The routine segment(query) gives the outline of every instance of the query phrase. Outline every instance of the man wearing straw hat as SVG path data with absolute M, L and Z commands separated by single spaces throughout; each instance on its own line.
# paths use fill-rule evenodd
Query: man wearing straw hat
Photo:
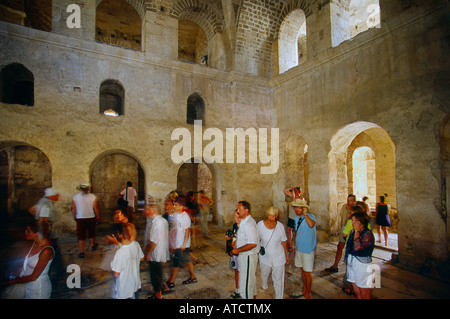
M 309 212 L 309 206 L 305 200 L 298 198 L 290 204 L 293 206 L 297 216 L 295 220 L 295 229 L 296 233 L 295 246 L 296 251 L 295 256 L 295 266 L 300 268 L 302 275 L 303 288 L 302 293 L 299 297 L 303 297 L 306 299 L 311 299 L 312 276 L 311 276 L 314 266 L 314 262 L 316 243 L 316 225 L 315 216 Z

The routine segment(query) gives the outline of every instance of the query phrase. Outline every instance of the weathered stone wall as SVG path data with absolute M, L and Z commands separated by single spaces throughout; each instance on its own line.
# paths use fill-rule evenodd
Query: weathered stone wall
M 212 193 L 221 223 L 230 224 L 237 201 L 245 199 L 253 205 L 254 216 L 261 220 L 267 207 L 273 205 L 283 208 L 282 221 L 287 220 L 287 205 L 282 190 L 292 184 L 303 184 L 317 222 L 320 240 L 338 232 L 338 209 L 346 200 L 349 182 L 347 164 L 349 145 L 361 134 L 368 135 L 360 143 L 372 145 L 376 158 L 377 192 L 386 186 L 399 215 L 399 247 L 400 261 L 413 267 L 438 260 L 445 261 L 448 257 L 447 215 L 442 212 L 442 178 L 448 174 L 440 169 L 449 165 L 440 158 L 445 143 L 439 137 L 439 128 L 445 127 L 444 118 L 450 111 L 448 95 L 449 62 L 448 57 L 448 4 L 444 1 L 405 1 L 381 0 L 381 25 L 333 47 L 332 3 L 316 1 L 282 1 L 270 4 L 262 16 L 266 2 L 244 1 L 238 6 L 212 1 L 210 6 L 202 7 L 198 1 L 146 1 L 126 1 L 135 7 L 144 21 L 142 50 L 129 50 L 95 42 L 95 2 L 82 0 L 82 29 L 68 29 L 65 24 L 67 0 L 53 1 L 53 30 L 49 33 L 0 21 L 0 68 L 14 62 L 22 64 L 34 74 L 35 105 L 31 107 L 0 103 L 0 141 L 10 146 L 25 143 L 42 151 L 49 159 L 52 171 L 52 185 L 63 193 L 58 206 L 65 226 L 74 227 L 69 206 L 77 184 L 89 180 L 94 164 L 107 155 L 120 154 L 130 156 L 140 165 L 145 176 L 145 191 L 161 206 L 166 195 L 177 187 L 177 174 L 182 164 L 171 161 L 171 149 L 177 142 L 170 139 L 174 128 L 186 128 L 194 135 L 194 127 L 186 123 L 187 98 L 197 92 L 205 101 L 206 128 L 217 128 L 225 134 L 226 128 L 280 128 L 280 164 L 275 175 L 260 175 L 261 164 L 215 162 L 209 165 L 213 186 Z M 296 67 L 278 76 L 274 70 L 273 54 L 276 34 L 285 16 L 293 9 L 303 9 L 307 24 L 307 58 Z M 208 37 L 208 47 L 213 68 L 177 61 L 178 18 L 183 14 L 194 19 L 196 7 L 208 12 L 203 26 Z M 117 118 L 106 117 L 99 113 L 99 86 L 106 79 L 118 80 L 125 89 L 125 115 Z M 395 173 L 381 175 L 379 169 Z
M 448 102 L 435 103 L 436 97 L 442 94 L 433 86 L 434 80 L 449 72 L 448 49 L 448 24 L 439 6 L 422 6 L 405 9 L 385 18 L 381 28 L 372 29 L 326 52 L 273 79 L 275 93 L 274 104 L 277 110 L 278 125 L 286 137 L 296 134 L 301 136 L 309 146 L 308 159 L 310 164 L 309 185 L 312 210 L 316 214 L 319 229 L 338 230 L 334 225 L 340 205 L 346 201 L 348 184 L 346 156 L 335 157 L 336 145 L 341 145 L 345 153 L 352 140 L 362 132 L 378 131 L 371 137 L 376 146 L 375 153 L 382 153 L 377 160 L 385 162 L 377 169 L 377 179 L 381 170 L 394 169 L 395 181 L 384 179 L 377 183 L 377 196 L 385 193 L 394 194 L 392 205 L 398 209 L 399 252 L 401 261 L 412 266 L 422 265 L 423 261 L 446 261 L 448 257 L 446 227 L 446 221 L 441 216 L 440 147 L 435 128 L 440 127 L 448 111 Z M 393 148 L 394 159 L 386 161 L 389 147 Z M 382 191 L 382 186 L 389 187 L 390 191 Z M 417 15 L 421 19 L 411 19 Z

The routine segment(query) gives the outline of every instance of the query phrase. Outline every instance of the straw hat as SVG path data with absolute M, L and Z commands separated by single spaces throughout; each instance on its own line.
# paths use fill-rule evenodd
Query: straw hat
M 309 209 L 311 207 L 307 204 L 306 200 L 305 200 L 298 198 L 294 200 L 291 204 L 293 206 L 301 207 L 305 207 Z

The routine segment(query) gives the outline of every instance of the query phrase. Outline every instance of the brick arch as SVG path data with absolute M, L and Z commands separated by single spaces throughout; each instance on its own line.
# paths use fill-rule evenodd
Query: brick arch
M 144 0 L 124 0 L 133 7 L 138 13 L 140 17 L 142 22 L 145 21 L 146 3 L 146 1 Z M 104 0 L 96 0 L 96 7 L 98 7 L 98 5 Z
M 309 4 L 307 0 L 289 0 L 287 1 L 286 1 L 281 10 L 278 22 L 278 25 L 276 25 L 276 31 L 279 32 L 281 26 L 284 20 L 289 16 L 291 12 L 298 9 L 302 10 L 304 13 L 306 18 L 308 18 L 312 13 L 311 5 Z
M 224 17 L 221 8 L 217 6 L 217 3 L 212 3 L 200 0 L 189 0 L 183 1 L 179 0 L 174 2 L 168 13 L 175 18 L 189 20 L 199 25 L 204 31 L 209 41 L 216 33 L 222 32 L 224 25 Z

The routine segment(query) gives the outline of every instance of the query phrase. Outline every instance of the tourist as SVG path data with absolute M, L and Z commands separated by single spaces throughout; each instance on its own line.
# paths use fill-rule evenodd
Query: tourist
M 287 226 L 288 240 L 288 246 L 289 252 L 292 248 L 292 246 L 294 227 L 294 223 L 296 216 L 295 211 L 292 205 L 289 205 L 289 213 Z M 290 202 L 298 198 L 304 199 L 302 196 L 302 192 L 300 187 L 292 187 L 284 190 L 284 194 L 290 198 Z
M 250 214 L 251 212 L 251 205 L 246 201 L 240 201 L 237 206 L 238 214 L 241 220 L 237 234 L 235 248 L 230 252 L 234 255 L 238 255 L 239 279 L 239 288 L 240 294 L 243 299 L 254 299 L 257 293 L 256 282 L 256 274 L 258 259 L 258 253 L 260 249 L 258 232 L 256 223 Z
M 346 243 L 346 241 L 342 234 L 343 229 L 344 229 L 347 222 L 351 216 L 351 207 L 355 205 L 356 200 L 356 196 L 350 193 L 347 198 L 347 204 L 343 205 L 340 212 L 341 224 L 341 229 L 338 243 L 336 252 L 334 264 L 330 267 L 325 269 L 326 271 L 333 272 L 338 272 L 338 268 L 342 255 L 342 253 Z
M 174 203 L 176 227 L 175 242 L 175 248 L 173 260 L 173 266 L 170 278 L 167 282 L 168 288 L 174 288 L 175 286 L 174 282 L 179 272 L 180 268 L 187 267 L 190 277 L 186 280 L 182 282 L 183 285 L 197 283 L 197 279 L 195 275 L 193 260 L 190 253 L 191 236 L 190 235 L 191 219 L 187 213 L 186 200 L 184 196 L 178 196 Z
M 238 255 L 234 255 L 231 253 L 234 247 L 235 249 L 237 231 L 238 231 L 241 220 L 238 213 L 236 208 L 234 215 L 235 222 L 232 227 L 232 230 L 228 230 L 225 235 L 226 243 L 226 252 L 230 257 L 230 267 L 234 270 L 235 276 L 235 290 L 231 296 L 232 299 L 242 299 L 239 290 L 239 278 L 238 259 Z
M 391 227 L 390 216 L 389 218 L 390 209 L 389 205 L 385 202 L 385 196 L 380 196 L 380 200 L 381 201 L 376 204 L 376 216 L 375 221 L 377 229 L 377 232 L 379 237 L 378 242 L 381 243 L 381 233 L 380 228 L 383 232 L 386 246 L 388 245 L 388 234 L 387 227 Z
M 152 219 L 151 227 L 149 232 L 148 245 L 145 249 L 145 260 L 149 262 L 150 266 L 150 276 L 153 287 L 154 293 L 149 299 L 162 299 L 162 292 L 164 287 L 163 272 L 163 264 L 170 260 L 169 245 L 169 236 L 168 238 L 169 226 L 167 220 L 161 216 L 161 209 L 159 205 L 153 204 L 153 205 L 145 207 L 144 212 L 147 217 Z
M 375 240 L 372 232 L 368 228 L 368 221 L 367 214 L 361 212 L 357 212 L 351 217 L 353 226 L 353 229 L 350 234 L 347 243 L 345 258 L 347 265 L 347 280 L 352 283 L 354 293 L 358 299 L 370 299 L 371 295 L 371 277 L 372 273 L 368 268 L 372 260 L 371 258 L 374 247 Z
M 100 214 L 99 207 L 96 196 L 90 192 L 90 183 L 83 183 L 76 187 L 80 192 L 73 197 L 72 204 L 72 211 L 77 227 L 77 237 L 80 249 L 79 258 L 85 258 L 85 244 L 86 236 L 91 242 L 91 250 L 95 251 L 99 245 L 95 241 L 96 231 L 95 233 L 96 223 L 100 222 Z
M 3 296 L 4 299 L 47 299 L 51 298 L 52 286 L 49 276 L 49 272 L 50 266 L 55 255 L 53 247 L 42 226 L 40 221 L 33 221 L 27 226 L 25 232 L 25 240 L 32 241 L 32 245 L 24 260 L 22 269 L 12 274 L 11 280 L 7 282 L 2 283 L 1 286 L 5 285 L 9 285 Z
M 115 281 L 116 279 L 113 293 L 113 299 L 138 299 L 140 288 L 141 290 L 140 267 L 140 263 L 144 258 L 143 252 L 138 242 L 132 239 L 135 231 L 131 223 L 123 224 L 122 233 L 109 239 L 117 238 L 115 243 L 119 246 L 116 252 L 113 260 L 111 263 L 111 268 Z
M 40 221 L 40 224 L 43 228 L 44 236 L 50 239 L 55 255 L 52 264 L 52 272 L 59 276 L 66 272 L 66 269 L 63 258 L 60 251 L 58 243 L 58 239 L 60 232 L 56 227 L 57 216 L 54 203 L 58 201 L 60 197 L 59 191 L 53 188 L 46 188 L 43 197 L 38 201 L 36 205 L 32 206 L 29 210 L 36 220 Z
M 297 216 L 295 223 L 296 234 L 295 245 L 296 250 L 295 259 L 295 266 L 300 268 L 302 276 L 303 287 L 302 292 L 302 296 L 306 299 L 311 299 L 312 279 L 312 272 L 314 267 L 314 263 L 316 243 L 316 227 L 315 216 L 309 212 L 309 206 L 305 200 L 301 199 L 297 199 L 292 202 Z
M 289 255 L 287 245 L 287 237 L 284 225 L 277 221 L 281 211 L 275 207 L 269 207 L 266 212 L 266 219 L 261 221 L 257 224 L 261 248 L 259 256 L 261 275 L 261 288 L 264 290 L 268 289 L 268 279 L 271 272 L 272 272 L 272 280 L 275 292 L 275 299 L 284 299 L 284 293 L 285 269 L 285 264 L 289 264 Z
M 202 189 L 198 194 L 198 213 L 200 224 L 202 228 L 203 234 L 206 235 L 208 234 L 208 219 L 210 212 L 210 208 L 214 203 L 205 193 Z

